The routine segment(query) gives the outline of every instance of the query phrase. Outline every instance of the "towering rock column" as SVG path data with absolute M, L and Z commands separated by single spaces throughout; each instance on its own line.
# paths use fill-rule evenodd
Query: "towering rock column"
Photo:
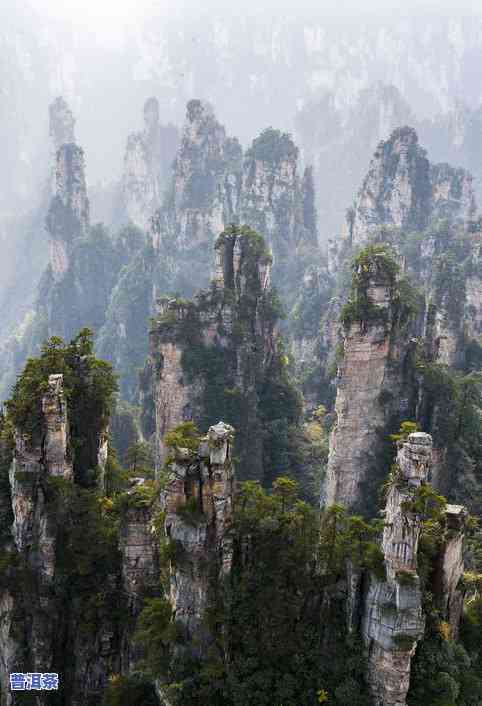
M 50 264 L 55 281 L 61 280 L 70 265 L 70 255 L 74 241 L 87 233 L 90 224 L 89 203 L 86 187 L 84 153 L 82 149 L 72 141 L 59 146 L 56 153 L 55 193 L 52 199 L 47 217 L 47 228 L 50 239 Z M 65 136 L 64 132 L 57 130 L 55 134 L 56 139 Z
M 49 107 L 50 128 L 49 131 L 55 153 L 63 144 L 75 143 L 75 118 L 69 106 L 63 97 L 57 97 Z
M 164 456 L 163 436 L 172 428 L 183 421 L 194 420 L 201 427 L 210 423 L 221 408 L 229 411 L 231 421 L 239 419 L 238 430 L 240 466 L 249 464 L 251 478 L 262 471 L 262 456 L 258 391 L 276 354 L 276 315 L 270 304 L 270 271 L 271 257 L 261 237 L 249 229 L 236 227 L 221 234 L 216 245 L 216 276 L 211 290 L 200 292 L 193 301 L 164 299 L 159 301 L 159 313 L 150 335 L 150 350 L 146 371 L 153 403 L 154 423 L 159 462 Z
M 262 234 L 272 250 L 274 258 L 274 277 L 281 290 L 286 289 L 285 295 L 289 297 L 295 287 L 296 267 L 301 265 L 298 261 L 299 248 L 317 248 L 317 231 L 313 179 L 311 167 L 306 169 L 302 179 L 298 176 L 298 149 L 288 134 L 284 134 L 269 127 L 255 140 L 245 154 L 243 168 L 243 187 L 241 203 L 241 220 Z
M 422 520 L 411 508 L 417 488 L 427 480 L 431 460 L 432 442 L 430 435 L 422 433 L 412 433 L 397 453 L 397 473 L 388 492 L 385 510 L 385 524 L 381 548 L 385 557 L 386 581 L 371 578 L 363 609 L 362 632 L 368 651 L 368 671 L 367 678 L 373 697 L 373 706 L 405 706 L 410 678 L 410 664 L 418 640 L 422 637 L 425 624 L 419 578 L 417 572 L 417 552 Z
M 447 218 L 452 221 L 459 219 L 464 222 L 470 221 L 475 215 L 475 202 L 471 176 L 466 170 L 453 168 L 446 164 L 430 164 L 425 151 L 419 144 L 416 132 L 413 128 L 403 127 L 395 130 L 387 140 L 380 143 L 370 164 L 369 169 L 347 218 L 346 232 L 352 245 L 364 245 L 380 226 L 392 226 L 409 231 L 423 231 L 432 220 L 439 218 Z
M 232 546 L 229 533 L 232 516 L 234 475 L 231 456 L 234 437 L 234 428 L 221 422 L 210 428 L 206 437 L 201 440 L 198 452 L 192 452 L 187 449 L 179 448 L 174 450 L 174 459 L 168 466 L 168 482 L 161 498 L 161 504 L 165 513 L 164 527 L 166 536 L 176 546 L 176 558 L 170 567 L 170 585 L 169 598 L 175 618 L 184 625 L 189 637 L 201 637 L 199 649 L 202 653 L 209 637 L 202 625 L 203 614 L 212 603 L 215 584 L 230 572 L 232 561 Z
M 386 470 L 380 458 L 386 439 L 386 425 L 392 415 L 397 414 L 409 405 L 410 389 L 403 385 L 403 363 L 410 351 L 411 343 L 404 338 L 399 327 L 394 304 L 396 273 L 387 269 L 384 252 L 369 257 L 368 261 L 357 265 L 358 271 L 354 273 L 355 286 L 351 303 L 356 313 L 345 322 L 343 359 L 339 367 L 337 394 L 335 407 L 336 421 L 331 434 L 329 458 L 323 496 L 324 505 L 339 503 L 351 510 L 372 510 L 377 501 L 377 485 L 383 480 Z
M 174 165 L 170 195 L 165 208 L 160 215 L 160 236 L 176 241 L 181 250 L 200 246 L 209 248 L 219 233 L 228 225 L 237 221 L 238 203 L 240 198 L 242 149 L 237 139 L 228 137 L 224 127 L 218 122 L 210 105 L 199 100 L 191 100 L 187 105 L 186 117 L 181 140 Z
M 69 436 L 66 404 L 63 392 L 63 375 L 49 375 L 48 388 L 41 401 L 43 434 L 34 440 L 21 429 L 15 429 L 15 452 L 9 475 L 11 502 L 13 514 L 12 537 L 16 552 L 22 557 L 26 568 L 35 579 L 35 589 L 26 595 L 17 590 L 11 593 L 7 587 L 1 593 L 0 601 L 5 609 L 0 618 L 0 633 L 5 637 L 0 643 L 0 656 L 2 691 L 9 694 L 8 673 L 25 669 L 24 641 L 28 646 L 30 671 L 56 671 L 53 663 L 55 634 L 58 626 L 58 613 L 53 589 L 57 532 L 58 528 L 55 519 L 48 507 L 48 497 L 45 482 L 50 477 L 61 478 L 68 482 L 73 482 L 73 471 L 68 449 Z M 14 628 L 15 617 L 21 615 L 19 624 Z M 11 703 L 6 697 L 6 706 Z
M 144 131 L 130 134 L 127 140 L 124 162 L 123 191 L 124 202 L 128 218 L 137 226 L 143 230 L 147 230 L 154 212 L 162 205 L 163 192 L 179 142 L 178 131 L 173 125 L 161 125 L 159 121 L 159 106 L 158 101 L 154 96 L 146 100 L 144 107 Z

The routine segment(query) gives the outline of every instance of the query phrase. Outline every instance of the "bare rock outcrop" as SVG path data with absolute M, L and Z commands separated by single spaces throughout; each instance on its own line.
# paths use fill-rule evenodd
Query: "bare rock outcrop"
M 69 267 L 72 247 L 75 240 L 85 235 L 90 225 L 89 204 L 86 187 L 84 154 L 82 148 L 72 142 L 60 145 L 56 155 L 55 193 L 52 199 L 47 217 L 47 228 L 50 240 L 50 265 L 55 281 L 61 280 Z
M 471 175 L 463 169 L 455 169 L 445 164 L 430 164 L 425 151 L 418 143 L 418 138 L 414 128 L 404 127 L 394 131 L 388 140 L 380 143 L 371 162 L 369 170 L 357 195 L 353 209 L 349 214 L 346 231 L 352 245 L 364 245 L 379 226 L 394 226 L 404 230 L 423 231 L 431 221 L 437 218 L 448 218 L 467 222 L 475 216 L 475 202 Z
M 412 508 L 416 489 L 427 480 L 431 459 L 432 441 L 430 435 L 418 432 L 411 434 L 399 450 L 397 457 L 397 473 L 389 487 L 385 509 L 385 527 L 383 533 L 382 548 L 385 558 L 386 581 L 371 578 L 363 608 L 362 633 L 368 652 L 368 669 L 367 680 L 373 696 L 373 706 L 405 706 L 410 680 L 410 664 L 418 641 L 423 635 L 425 624 L 419 578 L 417 572 L 417 552 L 422 520 Z
M 221 421 L 210 428 L 206 437 L 201 440 L 198 453 L 181 448 L 175 449 L 174 458 L 168 466 L 168 483 L 161 497 L 161 505 L 165 513 L 164 527 L 166 536 L 175 546 L 176 558 L 170 567 L 169 598 L 176 620 L 183 624 L 190 638 L 194 636 L 200 641 L 199 648 L 202 653 L 204 643 L 208 638 L 202 625 L 203 614 L 213 600 L 213 583 L 219 582 L 229 573 L 232 562 L 232 547 L 230 535 L 230 524 L 232 519 L 234 474 L 232 464 L 232 453 L 234 429 Z
M 224 127 L 218 122 L 210 105 L 199 100 L 191 100 L 187 105 L 186 118 L 179 147 L 173 168 L 172 182 L 165 206 L 153 219 L 153 242 L 159 246 L 164 239 L 166 244 L 174 241 L 181 250 L 201 246 L 210 248 L 217 235 L 226 226 L 236 221 L 241 185 L 241 174 L 242 148 L 236 139 L 228 137 Z
M 216 245 L 215 277 L 210 290 L 200 292 L 192 301 L 164 298 L 159 301 L 159 312 L 150 335 L 150 350 L 145 376 L 149 381 L 148 394 L 152 397 L 156 444 L 160 462 L 165 455 L 163 436 L 182 421 L 193 420 L 201 426 L 222 408 L 239 418 L 238 435 L 241 468 L 248 462 L 252 476 L 262 472 L 262 449 L 259 441 L 259 399 L 256 391 L 263 381 L 276 354 L 276 315 L 270 304 L 270 272 L 271 258 L 261 237 L 249 229 L 233 227 L 220 235 Z M 213 400 L 219 409 L 214 410 Z
M 370 256 L 370 263 L 360 263 L 354 277 L 362 276 L 360 286 L 355 289 L 352 307 L 359 310 L 355 316 L 345 322 L 343 358 L 339 366 L 337 393 L 335 408 L 336 420 L 331 434 L 329 457 L 322 501 L 327 505 L 339 503 L 351 510 L 366 509 L 376 497 L 376 486 L 381 480 L 379 465 L 384 440 L 384 430 L 392 415 L 407 411 L 410 405 L 410 388 L 404 379 L 404 362 L 412 354 L 413 344 L 402 335 L 394 298 L 397 276 L 387 270 L 383 250 Z

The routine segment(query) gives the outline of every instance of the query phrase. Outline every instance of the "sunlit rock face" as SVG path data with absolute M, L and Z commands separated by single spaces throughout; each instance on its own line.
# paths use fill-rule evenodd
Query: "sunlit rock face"
M 144 104 L 144 130 L 129 135 L 127 142 L 124 160 L 124 170 L 122 187 L 124 203 L 127 217 L 134 224 L 143 230 L 148 230 L 153 213 L 162 205 L 164 192 L 173 161 L 178 147 L 179 139 L 177 130 L 172 124 L 164 125 L 160 123 L 159 104 L 155 97 L 150 97 Z
M 383 270 L 374 258 L 367 289 L 368 301 L 377 308 L 384 320 L 363 320 L 354 322 L 344 329 L 344 354 L 338 370 L 337 393 L 335 407 L 336 418 L 330 439 L 330 450 L 322 501 L 327 505 L 339 503 L 353 511 L 371 507 L 376 497 L 376 485 L 386 472 L 385 468 L 380 469 L 380 459 L 385 441 L 386 426 L 392 415 L 400 413 L 402 406 L 408 408 L 413 391 L 405 377 L 404 369 L 413 349 L 413 344 L 398 328 L 394 313 L 392 284 Z

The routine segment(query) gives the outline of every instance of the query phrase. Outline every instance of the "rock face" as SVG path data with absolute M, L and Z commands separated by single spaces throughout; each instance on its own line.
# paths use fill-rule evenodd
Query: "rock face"
M 435 594 L 438 600 L 438 606 L 443 617 L 450 626 L 450 634 L 452 639 L 457 639 L 464 608 L 464 592 L 459 588 L 464 569 L 464 550 L 465 530 L 468 514 L 466 508 L 460 505 L 448 504 L 445 513 L 447 530 L 437 559 L 435 575 Z
M 387 141 L 380 143 L 371 163 L 369 171 L 355 200 L 354 207 L 347 220 L 347 235 L 353 245 L 364 245 L 379 226 L 395 226 L 403 230 L 423 231 L 433 219 L 440 218 L 460 219 L 466 223 L 475 216 L 475 203 L 471 175 L 463 169 L 455 169 L 447 165 L 430 165 L 425 152 L 419 145 L 415 129 L 404 127 L 395 130 Z
M 89 227 L 89 204 L 86 187 L 84 155 L 83 150 L 74 143 L 68 143 L 59 147 L 56 156 L 56 183 L 55 194 L 51 202 L 47 218 L 47 227 L 50 238 L 50 265 L 55 282 L 61 279 L 69 267 L 72 248 L 75 240 L 85 235 Z
M 394 129 L 401 125 L 414 124 L 414 117 L 405 99 L 395 86 L 386 83 L 378 82 L 361 90 L 349 109 L 342 109 L 332 93 L 326 93 L 318 102 L 307 102 L 297 114 L 295 135 L 306 161 L 313 164 L 315 171 L 317 208 L 320 218 L 320 240 L 325 243 L 339 231 L 342 216 L 357 190 L 364 176 L 366 167 L 378 143 L 387 138 Z M 325 180 L 329 174 L 329 189 Z
M 168 466 L 168 483 L 161 496 L 161 505 L 165 513 L 164 527 L 166 536 L 176 547 L 176 561 L 170 565 L 169 578 L 169 599 L 176 620 L 183 624 L 189 637 L 200 639 L 199 652 L 203 652 L 207 637 L 201 623 L 205 611 L 213 601 L 213 585 L 229 573 L 232 562 L 232 546 L 229 533 L 232 516 L 234 475 L 231 458 L 232 454 L 234 428 L 220 422 L 210 428 L 207 435 L 201 442 L 198 454 L 182 448 L 175 450 L 174 459 Z
M 363 273 L 365 281 L 354 293 L 355 301 L 366 299 L 371 316 L 361 311 L 359 317 L 345 325 L 343 359 L 339 366 L 337 393 L 335 408 L 336 420 L 331 434 L 329 455 L 323 500 L 327 506 L 337 502 L 351 510 L 367 508 L 374 498 L 376 485 L 380 482 L 387 469 L 379 469 L 380 456 L 383 450 L 386 425 L 391 418 L 401 412 L 407 413 L 411 403 L 410 381 L 405 379 L 404 371 L 414 346 L 401 335 L 394 299 L 394 280 L 385 267 L 382 253 L 375 253 Z M 361 264 L 357 267 L 362 270 L 365 265 Z
M 15 432 L 15 452 L 9 475 L 11 504 L 13 516 L 11 534 L 15 551 L 21 557 L 25 567 L 35 579 L 36 591 L 25 600 L 25 585 L 20 585 L 17 592 L 5 587 L 1 592 L 1 601 L 4 607 L 1 620 L 1 630 L 5 638 L 0 645 L 2 689 L 5 706 L 10 705 L 9 673 L 22 670 L 22 660 L 28 659 L 33 671 L 54 671 L 55 638 L 59 616 L 53 588 L 55 579 L 57 526 L 49 510 L 49 495 L 44 483 L 47 478 L 56 477 L 71 483 L 73 474 L 68 452 L 68 422 L 61 375 L 50 375 L 48 382 L 48 389 L 42 399 L 44 434 L 41 443 L 34 442 L 19 429 Z M 28 658 L 25 652 L 24 639 L 28 645 Z
M 300 246 L 317 245 L 317 234 L 312 170 L 307 168 L 301 181 L 298 175 L 298 150 L 289 136 L 269 127 L 254 140 L 244 159 L 243 174 L 243 187 L 241 209 L 241 221 L 258 231 L 265 238 L 273 253 L 275 269 L 275 279 L 286 285 L 285 279 L 296 261 L 296 252 Z
M 399 450 L 397 457 L 397 474 L 388 492 L 385 510 L 385 527 L 383 533 L 382 548 L 385 558 L 386 580 L 382 581 L 371 578 L 363 609 L 362 632 L 368 652 L 368 681 L 373 697 L 373 706 L 405 706 L 410 678 L 410 664 L 418 640 L 424 635 L 425 617 L 422 610 L 422 599 L 417 571 L 417 552 L 422 520 L 410 508 L 416 489 L 427 480 L 431 458 L 432 441 L 430 435 L 422 433 L 413 433 Z
M 126 213 L 130 221 L 143 230 L 147 230 L 150 224 L 150 220 L 155 212 L 162 204 L 163 192 L 165 188 L 171 165 L 176 153 L 179 141 L 177 129 L 172 125 L 161 125 L 159 121 L 159 105 L 156 98 L 150 97 L 144 105 L 144 131 L 133 133 L 128 137 L 124 161 L 124 171 L 122 188 Z
M 205 428 L 220 411 L 229 415 L 231 420 L 239 420 L 238 435 L 241 470 L 249 460 L 251 477 L 262 474 L 262 448 L 259 444 L 260 404 L 258 392 L 276 355 L 275 330 L 276 315 L 271 307 L 270 272 L 270 256 L 260 236 L 246 228 L 232 228 L 221 234 L 216 245 L 216 273 L 211 290 L 199 293 L 193 301 L 164 299 L 159 301 L 159 313 L 150 335 L 150 352 L 146 371 L 154 407 L 156 445 L 162 458 L 164 454 L 162 439 L 167 431 L 181 422 L 192 419 Z
M 224 127 L 218 122 L 210 105 L 197 100 L 191 100 L 187 106 L 186 119 L 179 148 L 173 168 L 172 183 L 166 206 L 159 214 L 158 223 L 154 222 L 154 232 L 169 242 L 174 240 L 180 249 L 210 247 L 218 233 L 227 225 L 236 221 L 241 184 L 241 170 L 242 150 L 238 140 L 227 137 Z
M 55 506 L 54 499 L 56 489 L 69 495 L 75 483 L 71 455 L 68 411 L 63 389 L 63 375 L 49 375 L 47 390 L 41 400 L 41 432 L 33 437 L 22 429 L 15 429 L 15 448 L 9 475 L 9 494 L 12 513 L 11 546 L 7 543 L 7 551 L 15 559 L 10 572 L 15 582 L 13 591 L 8 579 L 0 591 L 0 602 L 3 607 L 0 622 L 0 630 L 3 636 L 0 646 L 0 676 L 2 684 L 2 706 L 10 706 L 9 673 L 27 671 L 62 671 L 58 666 L 65 663 L 62 678 L 69 703 L 80 706 L 90 693 L 98 693 L 118 658 L 113 651 L 113 631 L 108 619 L 100 620 L 94 635 L 88 641 L 84 632 L 79 632 L 75 610 L 71 612 L 64 602 L 69 594 L 63 582 L 60 566 L 69 550 L 63 535 L 64 508 Z M 102 458 L 105 433 L 98 433 L 99 446 L 96 454 Z M 70 662 L 66 661 L 65 649 L 71 649 L 76 658 Z M 44 697 L 39 697 L 38 705 L 48 704 Z M 28 574 L 30 581 L 23 580 Z

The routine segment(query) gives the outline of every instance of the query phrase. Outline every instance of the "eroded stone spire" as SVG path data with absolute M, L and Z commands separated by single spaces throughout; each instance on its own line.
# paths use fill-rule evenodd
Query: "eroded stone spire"
M 52 140 L 55 151 L 59 149 L 62 145 L 75 142 L 75 118 L 69 106 L 63 97 L 57 97 L 49 107 L 50 127 L 50 136 Z
M 232 517 L 234 472 L 231 458 L 234 435 L 234 428 L 220 421 L 209 429 L 207 436 L 202 439 L 197 453 L 181 447 L 174 449 L 174 458 L 168 467 L 168 483 L 161 497 L 161 504 L 165 513 L 164 527 L 167 538 L 178 547 L 176 559 L 170 566 L 170 603 L 177 620 L 185 626 L 189 637 L 209 639 L 201 625 L 203 616 L 210 603 L 212 584 L 230 571 L 232 562 L 232 545 L 229 532 Z
M 417 571 L 417 553 L 422 521 L 414 507 L 416 489 L 427 480 L 431 461 L 432 440 L 430 435 L 418 432 L 411 434 L 399 450 L 397 456 L 396 473 L 391 482 L 386 501 L 382 549 L 385 559 L 386 581 L 381 581 L 372 577 L 365 600 L 362 625 L 363 637 L 368 650 L 368 668 L 367 679 L 373 698 L 373 706 L 405 706 L 410 680 L 410 664 L 418 641 L 423 635 L 425 624 L 419 578 Z

